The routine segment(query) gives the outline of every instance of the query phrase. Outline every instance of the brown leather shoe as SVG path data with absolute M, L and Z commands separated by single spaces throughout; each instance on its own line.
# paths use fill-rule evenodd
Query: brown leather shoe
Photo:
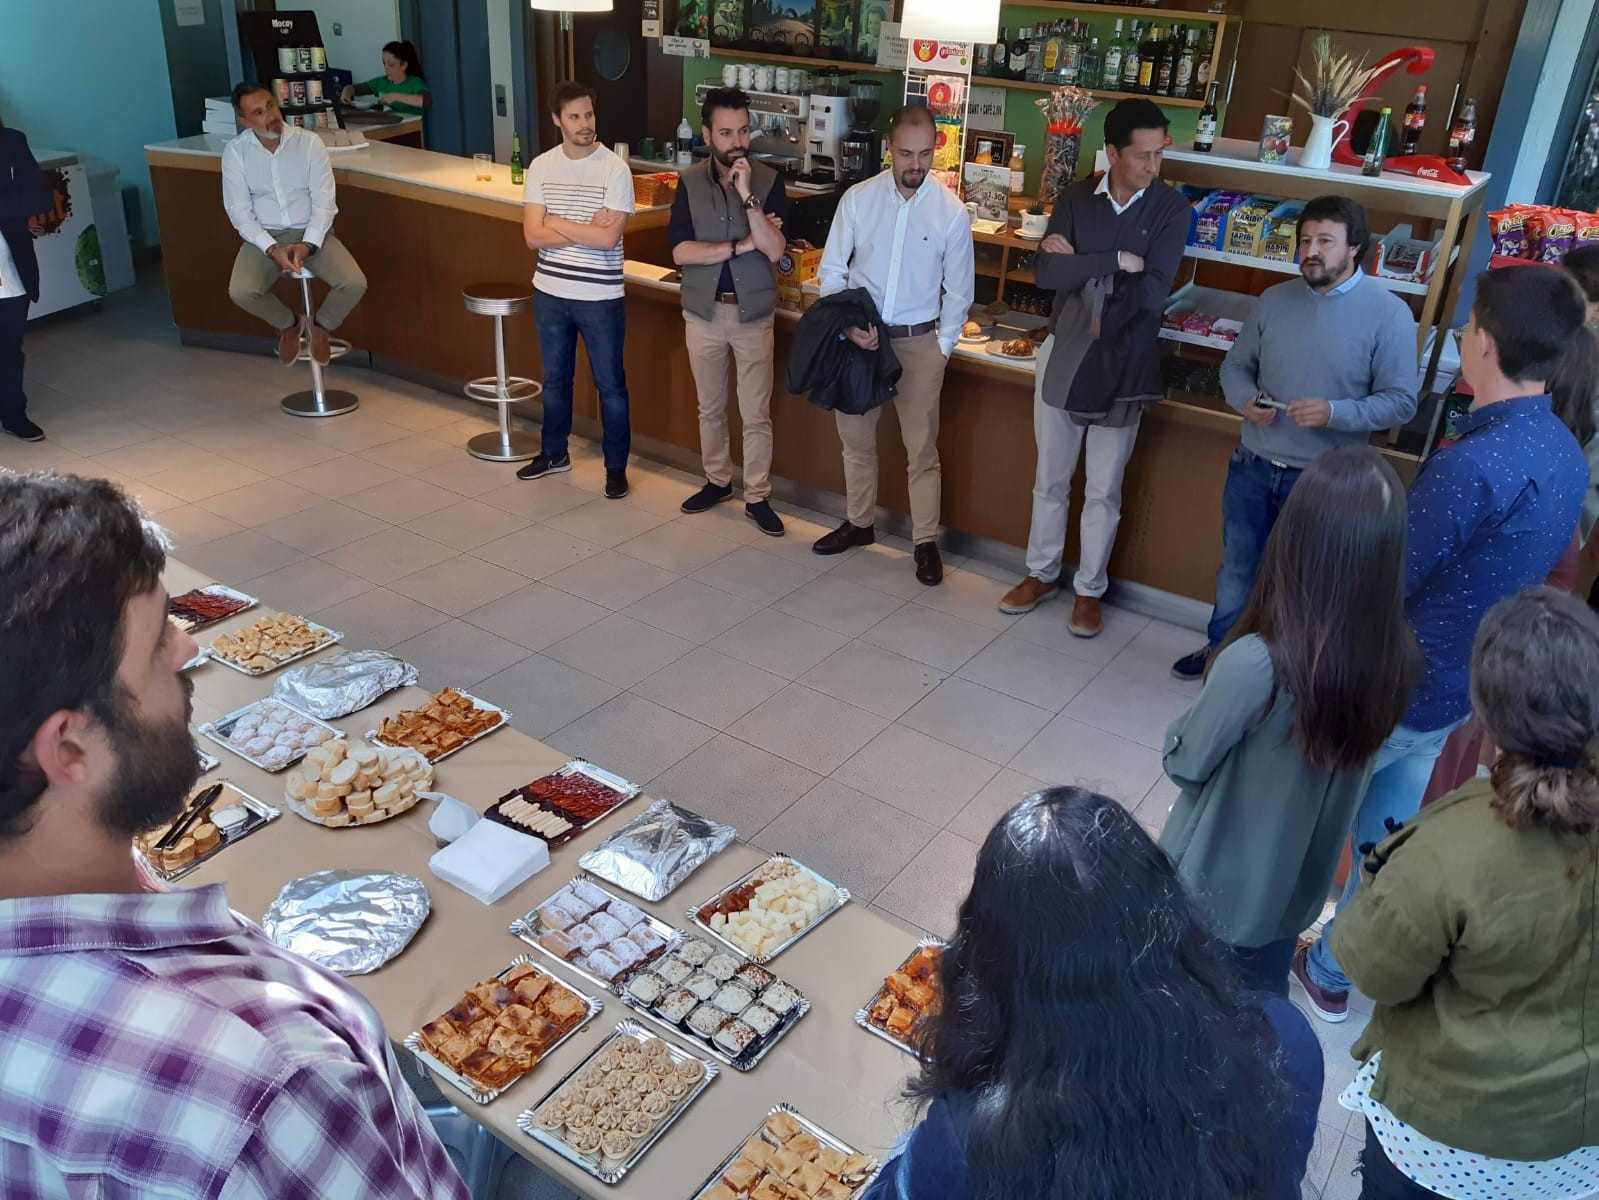
M 329 331 L 312 321 L 310 328 L 310 341 L 312 358 L 320 365 L 327 366 L 331 361 L 331 344 Z
M 813 545 L 813 553 L 820 555 L 832 555 L 841 553 L 853 547 L 875 544 L 875 525 L 863 527 L 856 527 L 846 520 L 839 527 L 818 539 Z
M 914 550 L 915 574 L 918 581 L 927 586 L 935 586 L 942 582 L 943 574 L 943 566 L 939 550 L 935 542 L 926 542 L 915 545 Z
M 1068 623 L 1068 631 L 1071 635 L 1081 638 L 1091 638 L 1098 635 L 1102 628 L 1102 616 L 1100 599 L 1078 595 L 1075 599 L 1073 610 Z
M 1009 615 L 1019 615 L 1029 612 L 1039 604 L 1059 593 L 1060 589 L 1058 583 L 1050 583 L 1029 575 L 1004 595 L 998 605 L 1000 612 Z
M 286 366 L 293 365 L 299 356 L 301 345 L 302 319 L 297 321 L 290 326 L 280 331 L 278 345 L 278 356 L 282 364 Z

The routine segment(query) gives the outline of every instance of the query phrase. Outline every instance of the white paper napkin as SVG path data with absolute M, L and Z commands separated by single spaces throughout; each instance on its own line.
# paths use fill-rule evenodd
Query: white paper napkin
M 447 794 L 435 792 L 418 792 L 418 798 L 433 801 L 435 806 L 428 823 L 430 831 L 439 839 L 447 843 L 456 841 L 475 825 L 480 819 L 476 810 Z
M 491 905 L 549 864 L 549 849 L 542 840 L 513 830 L 495 821 L 480 820 L 448 847 L 435 853 L 428 862 L 434 874 L 487 905 Z

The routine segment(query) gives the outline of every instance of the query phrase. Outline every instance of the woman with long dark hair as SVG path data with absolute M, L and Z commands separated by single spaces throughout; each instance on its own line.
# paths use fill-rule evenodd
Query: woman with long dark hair
M 426 84 L 417 48 L 408 40 L 397 40 L 385 44 L 382 51 L 383 74 L 366 82 L 345 88 L 340 99 L 347 105 L 357 96 L 373 95 L 399 113 L 421 116 L 431 104 L 431 94 Z
M 1233 947 L 1243 970 L 1256 987 L 1285 995 L 1297 936 L 1320 914 L 1379 749 L 1402 716 L 1421 669 L 1420 651 L 1403 612 L 1407 508 L 1405 491 L 1392 468 L 1369 446 L 1344 446 L 1323 454 L 1303 472 L 1270 535 L 1253 589 L 1240 619 L 1211 665 L 1203 693 L 1166 731 L 1164 770 L 1182 790 L 1159 840 L 1221 939 Z
M 1328 935 L 1340 966 L 1377 1006 L 1353 1053 L 1365 1064 L 1340 1101 L 1365 1116 L 1362 1195 L 1368 1200 L 1528 1198 L 1571 1200 L 1599 1192 L 1599 1021 L 1599 937 L 1593 896 L 1599 891 L 1599 616 L 1570 595 L 1545 586 L 1499 602 L 1480 621 L 1473 649 L 1470 690 L 1473 709 L 1498 753 L 1489 777 L 1478 779 L 1423 810 L 1365 857 L 1360 887 Z
M 869 1200 L 1283 1200 L 1297 1198 L 1312 1140 L 1322 1081 L 1321 1052 L 1306 1018 L 1285 999 L 1241 992 L 1224 948 L 1209 937 L 1166 858 L 1120 804 L 1102 795 L 1064 786 L 1032 794 L 997 823 L 980 850 L 971 887 L 940 965 L 941 1010 L 922 1030 L 922 1073 L 909 1090 L 929 1108 L 867 1196 Z

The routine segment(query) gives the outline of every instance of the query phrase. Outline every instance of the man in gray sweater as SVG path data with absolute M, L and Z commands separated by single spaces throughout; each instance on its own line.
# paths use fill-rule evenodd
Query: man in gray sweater
M 1241 443 L 1231 459 L 1222 501 L 1224 552 L 1206 646 L 1178 660 L 1171 669 L 1178 679 L 1197 680 L 1236 622 L 1252 589 L 1266 540 L 1303 468 L 1325 451 L 1342 444 L 1367 441 L 1372 432 L 1406 424 L 1416 413 L 1416 322 L 1404 301 L 1360 270 L 1371 237 L 1367 215 L 1361 204 L 1342 196 L 1323 196 L 1308 202 L 1299 219 L 1300 282 L 1288 281 L 1264 292 L 1220 370 L 1226 402 L 1244 416 Z

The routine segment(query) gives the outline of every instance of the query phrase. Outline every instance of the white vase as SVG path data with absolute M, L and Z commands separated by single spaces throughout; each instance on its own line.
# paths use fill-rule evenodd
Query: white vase
M 1349 122 L 1325 116 L 1311 115 L 1312 128 L 1301 154 L 1299 166 L 1312 169 L 1326 169 L 1330 167 L 1332 149 L 1335 143 L 1344 133 L 1336 128 L 1341 125 L 1344 131 L 1348 130 Z

